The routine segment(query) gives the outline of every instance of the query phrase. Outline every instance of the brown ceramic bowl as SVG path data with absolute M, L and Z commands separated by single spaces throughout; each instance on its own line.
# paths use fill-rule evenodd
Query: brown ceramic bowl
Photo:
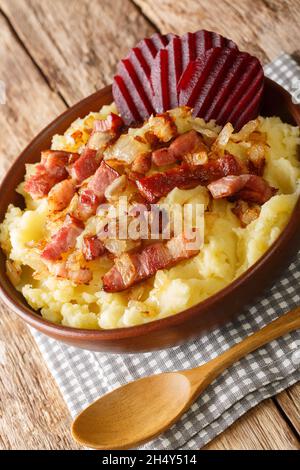
M 228 321 L 249 301 L 253 299 L 270 282 L 274 281 L 274 272 L 285 265 L 291 256 L 296 253 L 300 245 L 300 199 L 285 230 L 265 254 L 239 278 L 218 293 L 179 314 L 144 325 L 126 328 L 102 331 L 78 329 L 57 325 L 46 320 L 28 306 L 21 294 L 16 291 L 5 274 L 5 255 L 0 252 L 0 291 L 5 304 L 30 325 L 51 337 L 77 347 L 99 351 L 122 352 L 142 352 L 174 346 L 192 339 L 212 327 Z M 0 218 L 2 222 L 9 203 L 23 205 L 21 198 L 14 190 L 24 178 L 25 164 L 39 161 L 41 150 L 49 148 L 52 136 L 57 133 L 61 134 L 78 117 L 83 117 L 91 111 L 97 111 L 105 104 L 109 104 L 112 100 L 111 86 L 109 86 L 90 96 L 66 111 L 38 135 L 21 154 L 12 166 L 0 187 Z M 300 125 L 300 108 L 293 104 L 288 93 L 272 81 L 267 78 L 261 114 L 265 116 L 277 115 L 287 122 Z

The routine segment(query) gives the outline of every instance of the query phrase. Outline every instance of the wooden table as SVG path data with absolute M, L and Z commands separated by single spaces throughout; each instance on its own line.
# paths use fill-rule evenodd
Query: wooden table
M 156 31 L 181 33 L 202 28 L 215 30 L 230 37 L 246 50 L 257 55 L 265 63 L 273 59 L 282 51 L 298 54 L 300 13 L 299 0 L 241 0 L 234 2 L 229 0 L 0 0 L 0 79 L 7 84 L 7 103 L 0 106 L 0 169 L 1 175 L 32 137 L 67 107 L 110 82 L 117 62 L 139 39 Z M 0 448 L 7 449 L 78 449 L 69 434 L 70 416 L 61 395 L 26 326 L 1 304 L 0 337 L 6 348 L 6 363 L 0 366 Z M 208 445 L 206 449 L 300 449 L 300 385 L 295 385 L 286 391 L 261 403 Z

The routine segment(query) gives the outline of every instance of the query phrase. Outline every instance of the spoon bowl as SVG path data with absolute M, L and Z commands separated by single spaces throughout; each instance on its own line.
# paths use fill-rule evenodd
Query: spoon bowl
M 153 438 L 163 430 L 171 426 L 185 410 L 191 395 L 191 384 L 187 377 L 179 372 L 160 374 L 143 378 L 125 385 L 105 395 L 90 405 L 77 417 L 72 426 L 72 435 L 79 442 L 88 447 L 99 449 L 121 449 L 140 444 Z

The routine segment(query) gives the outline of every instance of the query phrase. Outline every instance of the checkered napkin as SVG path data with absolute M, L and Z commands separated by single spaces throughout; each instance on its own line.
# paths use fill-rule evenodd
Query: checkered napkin
M 66 346 L 35 331 L 32 332 L 48 366 L 55 378 L 73 416 L 98 397 L 120 385 L 140 377 L 165 371 L 173 371 L 197 366 L 214 358 L 253 332 L 258 330 L 286 311 L 300 304 L 300 252 L 293 262 L 277 280 L 273 287 L 242 310 L 236 320 L 203 336 L 188 344 L 163 351 L 132 355 L 118 354 L 95 353 Z M 143 447 L 145 449 L 199 449 L 224 430 L 251 408 L 263 400 L 289 387 L 300 379 L 299 357 L 300 335 L 298 331 L 274 341 L 240 361 L 220 376 L 201 396 L 181 420 L 162 436 Z M 291 91 L 295 83 L 293 79 L 300 78 L 300 68 L 290 56 L 284 54 L 265 69 L 266 74 Z

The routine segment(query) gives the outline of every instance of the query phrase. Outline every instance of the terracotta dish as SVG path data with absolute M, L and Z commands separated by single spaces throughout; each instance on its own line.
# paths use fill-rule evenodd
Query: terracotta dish
M 135 327 L 100 331 L 77 329 L 54 324 L 44 319 L 26 304 L 25 300 L 9 281 L 5 271 L 5 255 L 0 252 L 0 292 L 5 303 L 27 323 L 51 337 L 77 347 L 99 351 L 122 352 L 142 352 L 174 346 L 192 339 L 212 327 L 227 321 L 237 314 L 246 303 L 254 300 L 255 296 L 274 281 L 275 272 L 284 267 L 300 247 L 300 233 L 299 229 L 300 211 L 300 200 L 299 200 L 288 224 L 276 241 L 258 261 L 240 277 L 221 291 L 191 308 L 173 316 Z M 41 150 L 49 148 L 53 134 L 62 134 L 65 130 L 76 118 L 85 116 L 91 111 L 97 111 L 104 105 L 112 102 L 112 87 L 108 86 L 83 100 L 62 114 L 38 135 L 19 156 L 8 172 L 0 188 L 0 220 L 2 221 L 10 203 L 22 206 L 24 201 L 14 190 L 24 178 L 25 170 L 25 163 L 39 162 Z M 261 115 L 266 116 L 277 115 L 285 122 L 300 126 L 300 107 L 292 103 L 290 95 L 270 79 L 266 79 Z

